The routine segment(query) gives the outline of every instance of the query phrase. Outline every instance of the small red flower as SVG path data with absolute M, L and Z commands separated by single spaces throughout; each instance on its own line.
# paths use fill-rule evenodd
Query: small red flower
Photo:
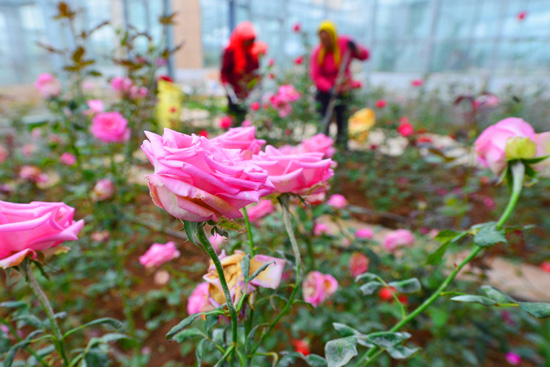
M 170 113 L 175 113 L 176 111 L 176 107 L 171 107 L 169 110 Z
M 409 122 L 408 118 L 403 116 L 400 120 L 400 124 L 397 130 L 402 136 L 407 137 L 413 134 L 414 132 L 414 127 Z
M 275 63 L 275 60 L 272 58 L 270 58 L 268 62 L 268 66 L 271 67 L 273 67 Z
M 172 82 L 173 84 L 173 80 L 170 76 L 166 75 L 160 75 L 158 78 L 158 80 L 163 80 L 168 82 Z
M 300 22 L 296 22 L 293 26 L 293 31 L 296 32 L 296 33 L 301 31 L 301 24 Z
M 419 143 L 432 143 L 433 141 L 430 137 L 424 136 L 422 136 L 417 139 L 418 144 Z
M 309 344 L 306 341 L 302 340 L 292 340 L 292 344 L 294 347 L 296 351 L 296 352 L 301 353 L 305 356 L 309 355 L 311 353 Z
M 381 289 L 380 289 L 378 294 L 380 299 L 384 300 L 385 301 L 389 301 L 393 300 L 393 295 L 396 291 L 395 288 L 391 287 L 385 287 Z
M 294 62 L 296 65 L 300 65 L 302 64 L 304 59 L 303 56 L 299 56 L 295 58 Z
M 208 138 L 209 134 L 207 130 L 200 130 L 198 134 L 200 136 Z
M 415 87 L 419 87 L 423 85 L 424 83 L 425 82 L 421 79 L 415 79 L 411 81 L 412 86 Z
M 540 266 L 541 270 L 546 271 L 544 272 L 550 273 L 550 261 L 545 261 L 547 262 L 543 262 Z
M 253 102 L 250 107 L 254 111 L 258 111 L 261 107 L 260 103 L 256 101 L 257 102 Z
M 273 79 L 271 80 L 275 79 L 275 75 L 273 73 L 269 73 L 268 75 L 269 79 Z
M 519 21 L 523 21 L 526 17 L 527 16 L 527 12 L 525 11 L 520 11 L 516 16 Z
M 381 100 L 376 101 L 375 107 L 380 109 L 385 107 L 387 105 L 387 101 L 383 99 L 379 99 Z

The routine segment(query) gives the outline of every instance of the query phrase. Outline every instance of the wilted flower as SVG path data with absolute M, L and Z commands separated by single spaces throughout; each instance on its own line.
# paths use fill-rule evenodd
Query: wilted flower
M 352 275 L 354 278 L 361 274 L 362 274 L 368 271 L 369 265 L 369 261 L 368 257 L 364 254 L 359 252 L 354 252 L 350 258 L 349 267 L 350 267 L 350 271 Z

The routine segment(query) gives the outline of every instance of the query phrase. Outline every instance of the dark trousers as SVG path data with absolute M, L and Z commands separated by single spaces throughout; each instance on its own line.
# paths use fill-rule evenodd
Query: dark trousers
M 347 105 L 350 98 L 349 94 L 340 94 L 336 96 L 336 102 L 333 110 L 332 115 L 336 114 L 337 131 L 336 144 L 346 149 L 348 140 L 348 116 Z M 317 91 L 316 97 L 317 105 L 317 109 L 321 116 L 322 122 L 326 115 L 330 100 L 330 93 L 321 91 Z M 329 133 L 330 121 L 325 128 L 324 134 L 328 136 Z
M 228 105 L 228 114 L 233 117 L 234 121 L 234 125 L 235 127 L 240 126 L 245 119 L 246 117 L 247 109 L 243 107 L 243 105 L 233 103 L 230 97 L 228 96 L 227 95 Z

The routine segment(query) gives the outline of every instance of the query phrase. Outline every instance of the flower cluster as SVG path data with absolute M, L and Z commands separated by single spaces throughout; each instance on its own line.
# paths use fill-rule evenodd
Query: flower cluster
M 121 96 L 127 96 L 131 99 L 137 99 L 145 97 L 148 93 L 148 89 L 145 87 L 140 87 L 134 84 L 129 78 L 123 77 L 114 77 L 111 81 L 111 88 Z
M 300 95 L 298 91 L 293 87 L 295 86 L 288 84 L 290 85 L 281 85 L 275 95 L 271 96 L 270 101 L 273 108 L 278 111 L 279 116 L 282 118 L 287 117 L 292 111 L 292 107 L 291 103 L 299 99 Z

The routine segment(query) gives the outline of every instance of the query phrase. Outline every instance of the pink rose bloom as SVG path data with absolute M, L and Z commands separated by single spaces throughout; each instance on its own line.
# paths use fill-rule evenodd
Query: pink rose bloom
M 327 203 L 330 206 L 334 208 L 341 209 L 345 208 L 347 204 L 347 200 L 346 199 L 343 195 L 339 194 L 333 194 L 329 199 Z
M 280 117 L 283 118 L 288 116 L 292 112 L 292 108 L 291 103 L 299 99 L 300 95 L 295 89 L 293 85 L 281 85 L 278 90 L 276 94 L 269 99 L 273 108 L 277 110 Z
M 257 111 L 261 108 L 261 104 L 258 102 L 256 101 L 252 103 L 250 107 L 252 111 Z
M 63 164 L 70 166 L 74 165 L 76 162 L 76 156 L 70 153 L 66 152 L 60 156 L 60 162 Z
M 535 137 L 535 132 L 531 125 L 519 118 L 514 118 L 510 117 L 500 121 L 494 125 L 488 127 L 476 140 L 474 144 L 478 161 L 485 167 L 489 168 L 498 176 L 506 166 L 506 156 L 505 151 L 507 142 L 510 138 L 515 137 L 528 138 L 533 140 Z
M 48 176 L 41 171 L 38 167 L 34 166 L 24 165 L 26 166 L 22 166 L 19 172 L 19 177 L 28 181 L 36 183 L 43 183 L 48 181 Z
M 98 140 L 105 142 L 116 142 L 118 143 L 128 141 L 130 137 L 130 130 L 127 126 L 129 122 L 118 112 L 104 112 L 106 113 L 101 113 L 94 117 L 92 121 L 91 132 Z
M 241 125 L 243 127 L 250 127 L 252 126 L 252 122 L 249 120 L 244 120 Z
M 519 12 L 518 12 L 516 16 L 519 21 L 523 21 L 526 17 L 527 16 L 527 12 L 525 11 L 521 11 Z
M 356 238 L 363 239 L 372 239 L 374 235 L 372 230 L 369 228 L 362 228 L 358 230 L 355 233 Z
M 112 180 L 108 179 L 100 179 L 95 185 L 93 190 L 92 195 L 94 201 L 103 201 L 112 198 L 115 192 L 115 186 Z
M 145 87 L 139 87 L 135 85 L 134 85 L 130 87 L 129 91 L 129 95 L 131 99 L 137 99 L 145 97 L 148 93 L 148 89 Z
M 331 138 L 323 134 L 318 134 L 308 139 L 306 139 L 302 142 L 301 147 L 303 152 L 316 152 L 323 153 L 325 158 L 329 158 L 332 157 L 336 150 L 333 146 L 335 141 Z
M 22 146 L 22 152 L 24 156 L 29 157 L 33 155 L 33 154 L 36 150 L 36 146 L 33 144 L 24 144 L 26 145 Z
M 44 73 L 39 75 L 34 85 L 37 90 L 38 90 L 42 97 L 47 98 L 56 97 L 60 95 L 61 91 L 61 83 L 52 75 L 48 73 Z
M 545 261 L 547 262 L 543 262 L 540 266 L 540 269 L 544 271 L 545 272 L 550 273 L 550 261 Z
M 403 229 L 399 229 L 387 235 L 385 238 L 383 246 L 388 251 L 393 251 L 397 248 L 403 246 L 410 247 L 414 244 L 415 240 L 414 235 L 408 230 Z
M 231 117 L 227 116 L 223 116 L 219 121 L 219 127 L 222 129 L 229 129 L 233 124 Z
M 397 129 L 400 134 L 405 137 L 407 137 L 413 134 L 414 132 L 414 127 L 409 122 L 408 118 L 403 116 L 400 120 L 400 124 Z
M 320 236 L 324 234 L 326 235 L 330 235 L 331 233 L 330 229 L 329 228 L 326 224 L 322 223 L 315 223 L 313 231 L 315 236 Z
M 490 94 L 486 94 L 480 96 L 474 100 L 474 107 L 477 108 L 490 108 L 498 106 L 500 103 L 500 99 L 495 95 Z
M 520 355 L 516 354 L 517 353 L 507 352 L 505 356 L 507 361 L 512 365 L 520 365 L 521 361 L 522 360 Z
M 383 99 L 381 99 L 377 101 L 376 100 L 375 107 L 380 109 L 385 107 L 387 105 L 387 101 Z
M 129 78 L 123 77 L 115 77 L 113 78 L 112 78 L 110 83 L 113 90 L 121 94 L 123 94 L 129 91 L 133 84 L 133 83 Z
M 307 275 L 302 287 L 304 300 L 316 307 L 323 303 L 328 298 L 338 290 L 338 282 L 331 274 L 323 274 L 317 271 L 312 271 Z
M 92 241 L 97 242 L 104 242 L 110 239 L 110 235 L 109 231 L 105 230 L 103 231 L 97 231 L 92 233 L 91 236 Z
M 151 196 L 155 204 L 177 218 L 195 222 L 213 220 L 217 221 L 220 215 L 230 219 L 243 217 L 239 210 L 252 202 L 258 202 L 260 198 L 273 192 L 274 188 L 268 178 L 267 172 L 250 161 L 245 161 L 237 150 L 225 149 L 204 137 L 186 135 L 166 128 L 162 137 L 150 132 L 144 132 L 149 140 L 144 141 L 142 148 L 154 167 L 154 174 L 147 176 Z
M 424 83 L 423 79 L 415 79 L 411 81 L 411 85 L 414 87 L 419 87 L 423 85 Z
M 244 276 L 240 265 L 246 253 L 237 250 L 233 255 L 227 256 L 223 249 L 219 257 L 227 282 L 232 298 L 235 303 L 245 294 L 249 294 L 255 291 L 256 287 L 261 287 L 275 289 L 279 287 L 286 262 L 284 260 L 264 255 L 256 255 L 250 261 L 250 267 L 249 271 L 251 275 L 263 265 L 272 261 L 274 262 L 270 265 L 248 284 L 248 288 L 245 290 Z M 209 302 L 215 308 L 226 302 L 216 269 L 212 261 L 211 261 L 208 273 L 202 278 L 210 284 L 209 291 Z
M 7 150 L 4 146 L 0 145 L 0 163 L 3 163 L 7 158 L 9 154 Z
M 180 252 L 176 248 L 174 242 L 170 241 L 169 243 L 163 244 L 155 243 L 147 250 L 145 254 L 139 257 L 139 261 L 144 267 L 148 268 L 155 267 L 159 266 L 180 256 Z
M 310 195 L 309 195 L 305 197 L 305 201 L 308 205 L 312 205 L 314 206 L 319 205 L 325 202 L 326 198 L 326 194 L 325 192 L 322 192 Z
M 268 66 L 271 67 L 273 67 L 275 63 L 275 60 L 272 58 L 270 58 L 268 62 Z
M 327 181 L 335 174 L 331 168 L 333 161 L 330 159 L 323 159 L 323 153 L 317 153 L 285 154 L 272 146 L 267 146 L 265 152 L 261 152 L 257 155 L 253 156 L 252 162 L 267 171 L 270 179 L 278 193 L 292 193 L 300 195 L 306 195 L 326 191 L 328 187 Z
M 258 154 L 260 151 L 262 146 L 266 143 L 265 140 L 257 139 L 255 137 L 256 127 L 239 127 L 237 128 L 233 128 L 221 135 L 210 140 L 218 144 L 225 149 L 236 149 L 240 150 L 241 156 L 246 160 L 251 159 L 254 154 Z
M 359 275 L 364 273 L 368 271 L 369 265 L 369 261 L 368 257 L 364 254 L 359 252 L 354 252 L 350 258 L 350 260 L 349 265 L 352 276 L 355 278 Z
M 296 22 L 293 26 L 293 31 L 297 33 L 298 32 L 300 32 L 301 28 L 301 24 L 300 22 Z
M 223 244 L 227 239 L 225 236 L 222 236 L 217 233 L 213 233 L 215 234 L 211 236 L 210 235 L 209 240 L 216 252 L 218 252 Z
M 210 285 L 206 282 L 201 282 L 203 283 L 198 284 L 190 296 L 188 300 L 187 309 L 188 314 L 190 315 L 211 310 L 212 308 L 209 304 L 209 289 Z
M 6 268 L 19 265 L 25 257 L 36 258 L 38 251 L 47 254 L 49 249 L 57 247 L 63 242 L 77 240 L 77 236 L 84 224 L 83 219 L 77 222 L 73 221 L 74 209 L 63 203 L 33 202 L 26 204 L 17 204 L 0 201 L 0 268 Z
M 550 156 L 550 132 L 544 132 L 535 135 L 534 140 L 537 146 L 536 156 L 541 157 Z M 546 177 L 550 177 L 550 158 L 548 158 L 533 166 L 538 172 L 539 176 Z
M 271 213 L 275 211 L 275 208 L 271 200 L 260 200 L 257 205 L 250 207 L 247 211 L 249 218 L 250 222 L 254 223 L 255 222 Z
M 301 65 L 303 62 L 304 58 L 303 56 L 299 56 L 294 59 L 294 63 L 297 65 Z
M 89 107 L 89 109 L 83 111 L 83 114 L 91 116 L 95 115 L 104 111 L 104 104 L 102 100 L 88 100 L 87 103 Z

